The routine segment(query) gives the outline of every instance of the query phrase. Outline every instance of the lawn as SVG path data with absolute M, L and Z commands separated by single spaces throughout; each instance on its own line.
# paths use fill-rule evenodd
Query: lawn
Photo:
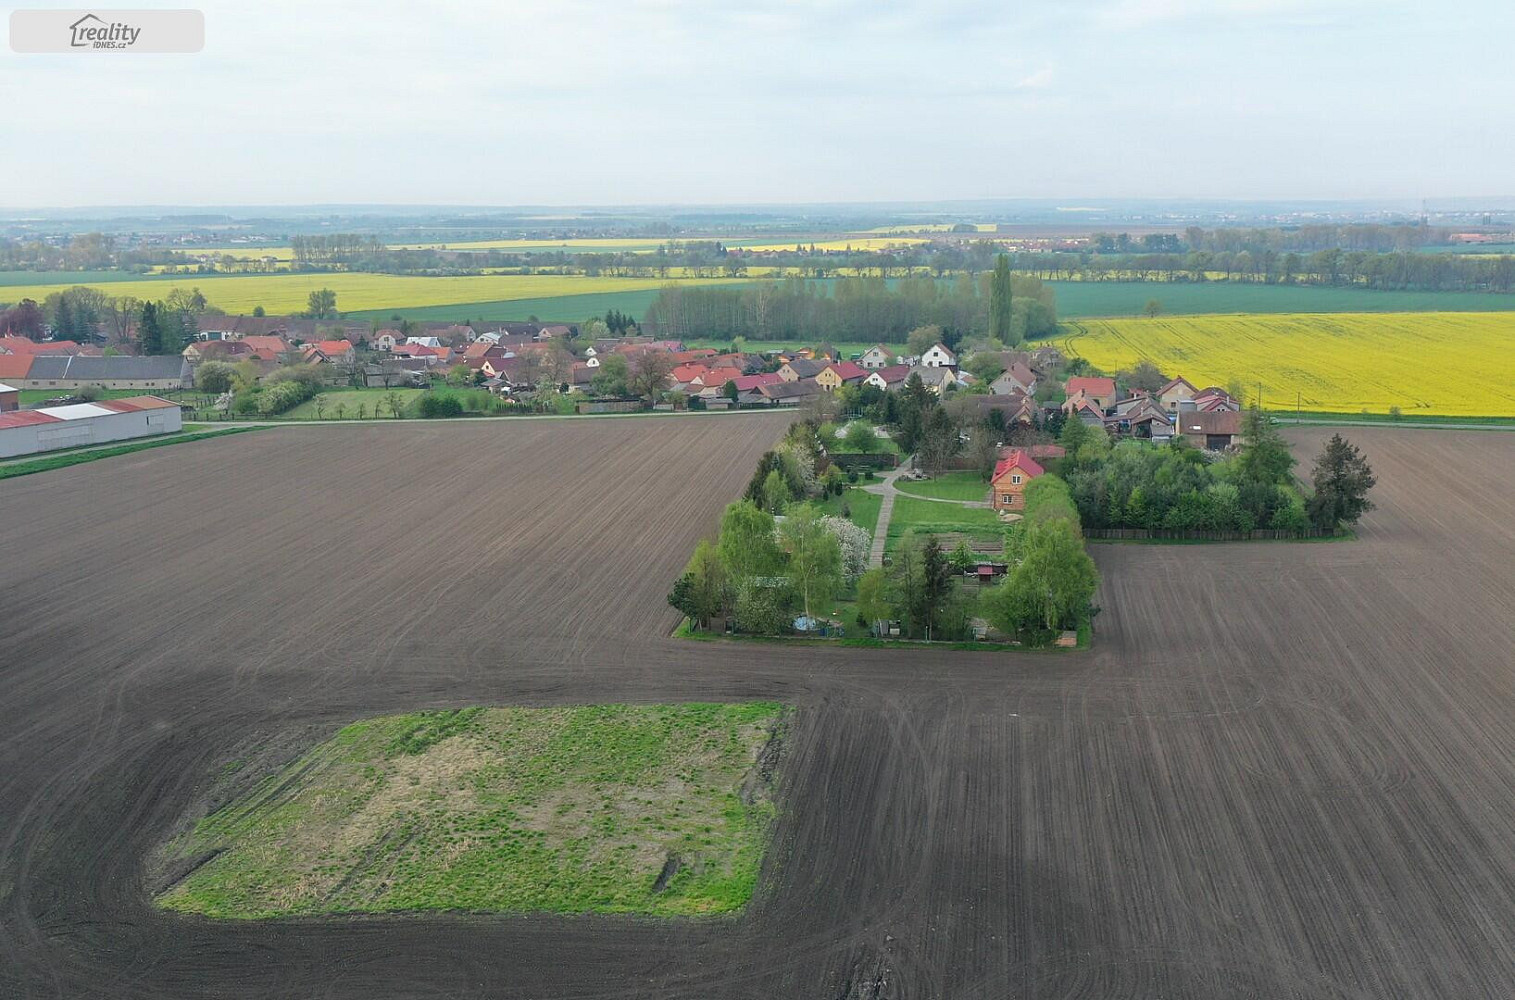
M 885 548 L 891 551 L 906 532 L 913 530 L 918 534 L 943 534 L 964 535 L 976 541 L 997 542 L 1003 537 L 1004 527 L 993 510 L 986 508 L 971 508 L 958 505 L 901 496 L 894 502 Z
M 868 492 L 857 486 L 848 485 L 840 496 L 831 496 L 822 501 L 815 502 L 815 506 L 824 513 L 842 516 L 844 508 L 850 511 L 850 519 L 872 535 L 875 531 L 883 496 Z
M 1225 385 L 1233 376 L 1241 381 L 1251 403 L 1260 390 L 1262 405 L 1271 409 L 1385 413 L 1398 406 L 1405 415 L 1515 416 L 1515 312 L 1507 313 L 1440 313 L 1251 315 L 1086 321 L 1067 325 L 1073 332 L 1063 346 L 1105 371 L 1115 371 L 1145 357 L 1171 375 L 1183 375 L 1196 385 Z
M 775 808 L 770 785 L 785 710 L 767 702 L 746 704 L 618 705 L 559 708 L 474 708 L 381 717 L 352 723 L 277 773 L 272 773 L 162 847 L 160 861 L 189 873 L 158 894 L 157 902 L 171 910 L 242 919 L 329 913 L 455 910 L 633 913 L 667 916 L 729 913 L 742 907 L 753 893 Z
M 984 501 L 988 499 L 989 486 L 977 472 L 969 471 L 948 472 L 931 480 L 915 481 L 903 479 L 896 480 L 896 487 L 900 492 L 923 497 L 932 497 L 951 500 Z

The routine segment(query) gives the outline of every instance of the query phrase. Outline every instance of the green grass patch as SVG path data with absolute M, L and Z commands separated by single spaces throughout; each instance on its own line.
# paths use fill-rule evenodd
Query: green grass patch
M 785 711 L 779 703 L 618 705 L 565 708 L 474 708 L 382 717 L 353 723 L 163 846 L 162 867 L 186 874 L 158 893 L 157 902 L 168 909 L 234 919 L 337 913 L 453 910 L 633 913 L 666 916 L 730 913 L 752 897 L 775 810 L 769 784 Z
M 956 471 L 945 473 L 932 479 L 921 481 L 898 479 L 895 484 L 897 491 L 915 496 L 964 501 L 987 501 L 989 496 L 989 485 L 976 471 Z
M 862 489 L 858 486 L 847 485 L 840 496 L 831 496 L 821 501 L 814 501 L 814 506 L 826 514 L 842 516 L 844 508 L 850 512 L 850 520 L 871 534 L 875 532 L 883 497 Z
M 895 499 L 886 541 L 886 551 L 891 551 L 907 531 L 913 530 L 919 534 L 956 535 L 964 536 L 974 541 L 997 544 L 1003 539 L 1004 529 L 995 511 L 987 508 L 971 508 L 902 496 Z
M 48 471 L 149 449 L 260 429 L 254 425 L 192 433 L 181 432 L 145 439 L 137 442 L 104 448 L 82 448 L 38 457 L 13 460 L 0 465 L 0 479 L 4 479 Z
M 343 407 L 343 419 L 358 419 L 360 406 L 364 408 L 364 414 L 368 419 L 391 417 L 386 396 L 394 392 L 402 399 L 401 408 L 402 415 L 411 416 L 414 402 L 428 390 L 409 388 L 349 388 L 341 387 L 322 390 L 324 420 L 338 419 L 336 412 L 338 405 Z M 277 418 L 279 419 L 306 420 L 318 420 L 314 397 L 299 404 Z

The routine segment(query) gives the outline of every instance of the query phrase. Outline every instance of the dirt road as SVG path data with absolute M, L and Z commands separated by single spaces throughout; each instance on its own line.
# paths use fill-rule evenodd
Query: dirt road
M 0 484 L 0 706 L 0 997 L 964 998 L 969 997 L 1483 997 L 1515 993 L 1515 436 L 1354 428 L 1384 483 L 1359 542 L 1096 548 L 1105 581 L 1095 649 L 1063 657 L 675 642 L 664 596 L 675 573 L 788 418 L 767 415 L 716 421 L 626 421 L 345 429 L 310 435 L 256 434 L 147 452 Z M 756 902 L 737 920 L 675 922 L 606 918 L 456 916 L 223 924 L 159 914 L 144 896 L 143 857 L 220 769 L 269 747 L 286 755 L 353 718 L 421 706 L 781 698 L 800 709 L 783 776 L 783 815 Z

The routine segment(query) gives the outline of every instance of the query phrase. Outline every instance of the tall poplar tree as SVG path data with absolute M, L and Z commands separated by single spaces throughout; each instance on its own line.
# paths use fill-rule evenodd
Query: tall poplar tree
M 1007 345 L 1019 344 L 1019 339 L 1014 336 L 1012 318 L 1012 283 L 1009 256 L 1004 253 L 997 255 L 991 281 L 990 314 L 990 336 Z

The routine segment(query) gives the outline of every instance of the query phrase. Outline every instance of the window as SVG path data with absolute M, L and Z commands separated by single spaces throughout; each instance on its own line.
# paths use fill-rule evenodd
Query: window
M 1005 493 L 1007 494 L 1002 494 L 1001 500 L 1003 505 L 1013 505 L 1015 499 L 1014 494 Z
M 1011 481 L 1013 485 L 1019 485 L 1022 481 L 1022 476 L 1018 473 L 1012 474 Z

